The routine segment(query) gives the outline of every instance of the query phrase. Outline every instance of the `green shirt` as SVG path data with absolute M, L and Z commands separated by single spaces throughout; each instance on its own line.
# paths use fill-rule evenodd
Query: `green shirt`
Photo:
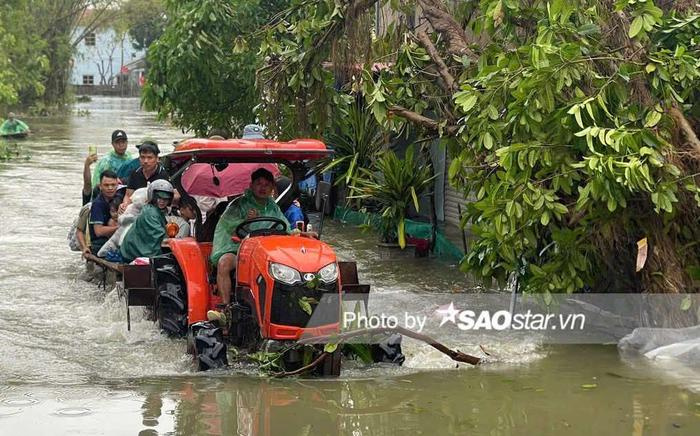
M 234 231 L 239 224 L 246 220 L 247 212 L 251 209 L 257 209 L 259 217 L 272 217 L 280 219 L 287 224 L 287 232 L 291 231 L 289 224 L 279 207 L 271 196 L 263 206 L 257 202 L 250 189 L 247 189 L 244 194 L 230 203 L 218 222 L 214 233 L 212 254 L 210 259 L 213 265 L 216 265 L 221 256 L 227 253 L 237 253 L 240 244 L 234 243 L 231 239 Z M 268 227 L 269 223 L 261 222 L 263 223 L 255 223 L 250 226 L 250 230 L 256 230 Z
M 0 127 L 0 134 L 12 134 L 25 132 L 29 130 L 29 126 L 20 120 L 16 119 L 12 121 L 8 119 L 4 121 Z
M 92 176 L 92 184 L 93 188 L 99 185 L 101 173 L 107 170 L 111 170 L 117 173 L 122 166 L 130 162 L 133 158 L 129 152 L 126 152 L 122 155 L 117 154 L 113 149 L 109 153 L 98 160 Z
M 134 223 L 128 230 L 119 251 L 126 262 L 130 262 L 138 257 L 152 257 L 162 254 L 161 244 L 166 235 L 166 220 L 164 212 L 152 204 L 146 204 L 143 208 L 140 214 Z

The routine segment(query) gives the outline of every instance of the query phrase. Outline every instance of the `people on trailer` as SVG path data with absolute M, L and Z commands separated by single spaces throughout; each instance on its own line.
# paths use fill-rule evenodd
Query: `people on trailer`
M 96 153 L 90 153 L 86 158 L 84 162 L 83 175 L 82 202 L 83 205 L 90 203 L 93 197 L 99 196 L 99 183 L 93 187 L 92 180 L 91 169 L 91 165 L 97 161 L 98 157 Z
M 272 173 L 266 169 L 260 168 L 251 174 L 251 181 L 249 189 L 241 196 L 230 203 L 219 220 L 214 233 L 212 253 L 210 259 L 212 264 L 217 266 L 217 284 L 223 307 L 229 305 L 232 286 L 230 275 L 236 264 L 236 255 L 240 244 L 233 242 L 231 238 L 236 227 L 246 220 L 261 217 L 271 217 L 280 219 L 287 224 L 287 231 L 290 232 L 290 226 L 280 209 L 271 196 L 275 185 Z M 211 311 L 208 318 L 223 320 L 223 313 L 219 311 Z M 250 228 L 254 230 L 265 227 L 267 223 L 253 223 Z
M 89 220 L 90 214 L 91 204 L 89 204 L 84 206 L 81 210 L 79 214 L 76 230 L 77 231 L 76 236 L 79 243 L 83 259 L 86 255 L 91 254 L 90 243 Z
M 208 134 L 209 139 L 214 139 L 225 140 L 230 138 L 231 137 L 230 133 L 227 129 L 223 128 L 212 128 L 209 132 L 209 136 Z
M 127 151 L 128 143 L 128 138 L 125 130 L 117 129 L 112 132 L 111 138 L 111 142 L 113 149 L 99 160 L 95 153 L 88 155 L 84 163 L 83 178 L 83 204 L 90 202 L 100 191 L 96 189 L 99 184 L 99 177 L 105 170 L 110 170 L 116 173 L 121 183 L 125 185 L 127 178 L 120 175 L 120 171 L 133 160 L 133 155 Z M 97 160 L 96 166 L 91 176 L 90 166 Z
M 122 261 L 119 248 L 128 230 L 138 217 L 143 207 L 147 202 L 147 198 L 148 192 L 147 188 L 143 188 L 134 192 L 131 203 L 124 213 L 120 214 L 117 219 L 119 227 L 110 238 L 102 247 L 96 255 L 107 259 L 112 259 L 119 258 L 118 262 Z
M 112 141 L 111 143 L 113 148 L 104 156 L 98 160 L 92 178 L 92 184 L 95 185 L 98 183 L 99 174 L 106 170 L 110 170 L 118 174 L 121 168 L 133 159 L 133 155 L 127 151 L 128 145 L 128 138 L 126 132 L 119 129 L 112 132 Z M 120 183 L 125 184 L 126 180 L 120 177 Z
M 68 234 L 68 242 L 69 246 L 72 251 L 80 251 L 83 256 L 91 253 L 89 243 L 89 233 L 88 226 L 91 202 L 82 206 L 78 215 L 75 219 Z
M 119 185 L 116 173 L 110 170 L 106 170 L 100 176 L 100 184 L 99 182 L 100 194 L 93 200 L 90 210 L 90 218 L 89 222 L 90 236 L 90 248 L 93 253 L 97 253 L 102 246 L 111 236 L 117 229 L 118 225 L 109 225 L 111 217 L 110 212 L 110 201 L 115 197 Z
M 16 118 L 15 113 L 9 111 L 8 117 L 0 126 L 0 132 L 5 135 L 8 135 L 22 133 L 30 133 L 30 130 L 27 124 Z
M 166 236 L 166 218 L 167 208 L 171 205 L 174 198 L 174 189 L 168 180 L 158 179 L 150 183 L 148 187 L 148 202 L 142 209 L 140 214 L 125 236 L 120 248 L 121 256 L 125 262 L 130 262 L 139 257 L 153 257 L 162 254 L 161 245 Z
M 118 220 L 118 210 L 119 206 L 122 201 L 122 197 L 116 194 L 109 203 L 110 207 L 110 219 L 107 226 L 112 226 L 116 225 L 117 226 L 119 225 Z
M 165 216 L 168 223 L 176 223 L 178 231 L 174 237 L 179 239 L 181 238 L 193 236 L 192 227 L 191 225 L 192 221 L 197 219 L 196 202 L 192 197 L 186 196 L 181 198 L 179 209 L 173 208 L 170 215 Z
M 157 143 L 151 140 L 145 140 L 138 145 L 140 166 L 130 174 L 128 182 L 125 199 L 120 208 L 120 213 L 123 212 L 131 201 L 131 196 L 134 190 L 146 187 L 151 183 L 157 180 L 169 180 L 169 175 L 163 166 L 159 163 L 158 158 L 160 151 Z M 178 198 L 177 193 L 175 198 Z

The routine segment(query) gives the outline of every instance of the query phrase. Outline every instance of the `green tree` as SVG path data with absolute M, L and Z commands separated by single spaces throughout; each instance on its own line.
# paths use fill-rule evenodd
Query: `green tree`
M 201 135 L 206 134 L 212 128 L 223 128 L 235 132 L 254 119 L 254 108 L 259 102 L 255 89 L 255 74 L 262 61 L 257 53 L 259 44 L 255 32 L 286 3 L 280 0 L 254 0 L 232 1 L 198 0 L 164 2 L 169 20 L 162 36 L 151 45 L 148 56 L 150 67 L 147 84 L 144 90 L 143 102 L 147 108 L 157 110 L 160 117 L 170 117 L 177 125 Z
M 146 50 L 163 33 L 167 20 L 162 2 L 159 0 L 128 0 L 121 5 L 120 10 L 120 21 L 127 31 L 133 42 L 133 46 L 138 50 Z
M 31 105 L 39 99 L 51 105 L 65 103 L 72 58 L 75 48 L 85 36 L 113 17 L 116 11 L 117 0 L 7 0 L 0 5 L 0 38 L 2 42 L 0 49 L 0 105 L 15 104 Z
M 21 101 L 32 100 L 44 94 L 44 86 L 43 81 L 48 68 L 48 58 L 43 54 L 46 44 L 36 32 L 31 19 L 31 13 L 30 2 L 26 0 L 15 0 L 0 5 L 0 107 L 14 105 Z
M 695 289 L 687 269 L 700 264 L 699 182 L 700 144 L 696 132 L 700 123 L 700 16 L 695 2 L 638 0 L 480 0 L 446 4 L 441 0 L 392 1 L 360 0 L 296 0 L 291 8 L 268 26 L 262 50 L 270 62 L 258 82 L 262 95 L 275 95 L 263 109 L 264 122 L 280 130 L 287 128 L 293 107 L 298 128 L 322 131 L 334 100 L 346 92 L 360 92 L 384 129 L 397 130 L 408 124 L 442 138 L 454 160 L 449 170 L 450 182 L 474 198 L 463 217 L 477 238 L 462 263 L 464 269 L 488 279 L 504 280 L 516 272 L 526 292 L 574 292 L 589 284 L 598 290 L 676 292 Z M 651 248 L 643 270 L 636 273 L 637 241 L 646 238 Z M 378 7 L 397 18 L 387 27 L 361 19 L 374 15 Z M 328 79 L 329 65 L 351 71 L 340 84 Z M 367 40 L 364 50 L 352 50 Z

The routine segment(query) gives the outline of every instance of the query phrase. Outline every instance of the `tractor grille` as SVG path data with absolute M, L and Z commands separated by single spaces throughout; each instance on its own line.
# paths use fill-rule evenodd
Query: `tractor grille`
M 287 285 L 274 281 L 270 319 L 274 324 L 308 328 L 339 322 L 339 298 L 337 288 L 337 282 L 330 284 L 324 284 L 320 283 L 318 288 L 310 289 L 305 284 Z M 311 316 L 304 310 L 298 302 L 304 297 L 312 298 L 322 303 L 317 305 L 311 304 L 312 312 Z M 330 299 L 328 295 L 322 302 L 323 294 L 330 294 Z M 313 316 L 313 323 L 310 322 Z

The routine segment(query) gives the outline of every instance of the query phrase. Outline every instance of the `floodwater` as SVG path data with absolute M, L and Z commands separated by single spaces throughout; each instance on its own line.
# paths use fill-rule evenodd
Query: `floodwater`
M 408 434 L 579 435 L 700 435 L 700 380 L 685 368 L 663 367 L 640 358 L 622 358 L 614 346 L 543 346 L 535 344 L 502 344 L 498 351 L 501 358 L 477 368 L 456 365 L 427 346 L 409 340 L 404 344 L 407 360 L 403 368 L 349 366 L 338 380 L 270 379 L 243 367 L 204 375 L 194 371 L 183 342 L 162 337 L 155 326 L 136 314 L 131 333 L 126 330 L 126 309 L 113 290 L 106 292 L 80 278 L 84 267 L 77 254 L 67 250 L 66 233 L 80 205 L 81 168 L 89 144 L 97 144 L 100 153 L 107 152 L 111 130 L 124 127 L 132 145 L 148 136 L 165 145 L 184 136 L 180 131 L 159 124 L 152 115 L 138 110 L 138 100 L 101 98 L 75 107 L 89 111 L 89 115 L 73 113 L 49 119 L 29 120 L 35 135 L 23 143 L 30 160 L 0 163 L 0 395 L 0 435 L 144 435 L 167 434 L 200 435 L 404 435 Z M 362 277 L 380 292 L 423 292 L 429 301 L 431 292 L 464 292 L 476 289 L 454 266 L 436 261 L 388 261 L 376 252 L 372 237 L 330 222 L 323 232 L 343 256 L 358 259 Z M 463 343 L 450 344 L 463 350 L 479 349 L 465 335 Z

